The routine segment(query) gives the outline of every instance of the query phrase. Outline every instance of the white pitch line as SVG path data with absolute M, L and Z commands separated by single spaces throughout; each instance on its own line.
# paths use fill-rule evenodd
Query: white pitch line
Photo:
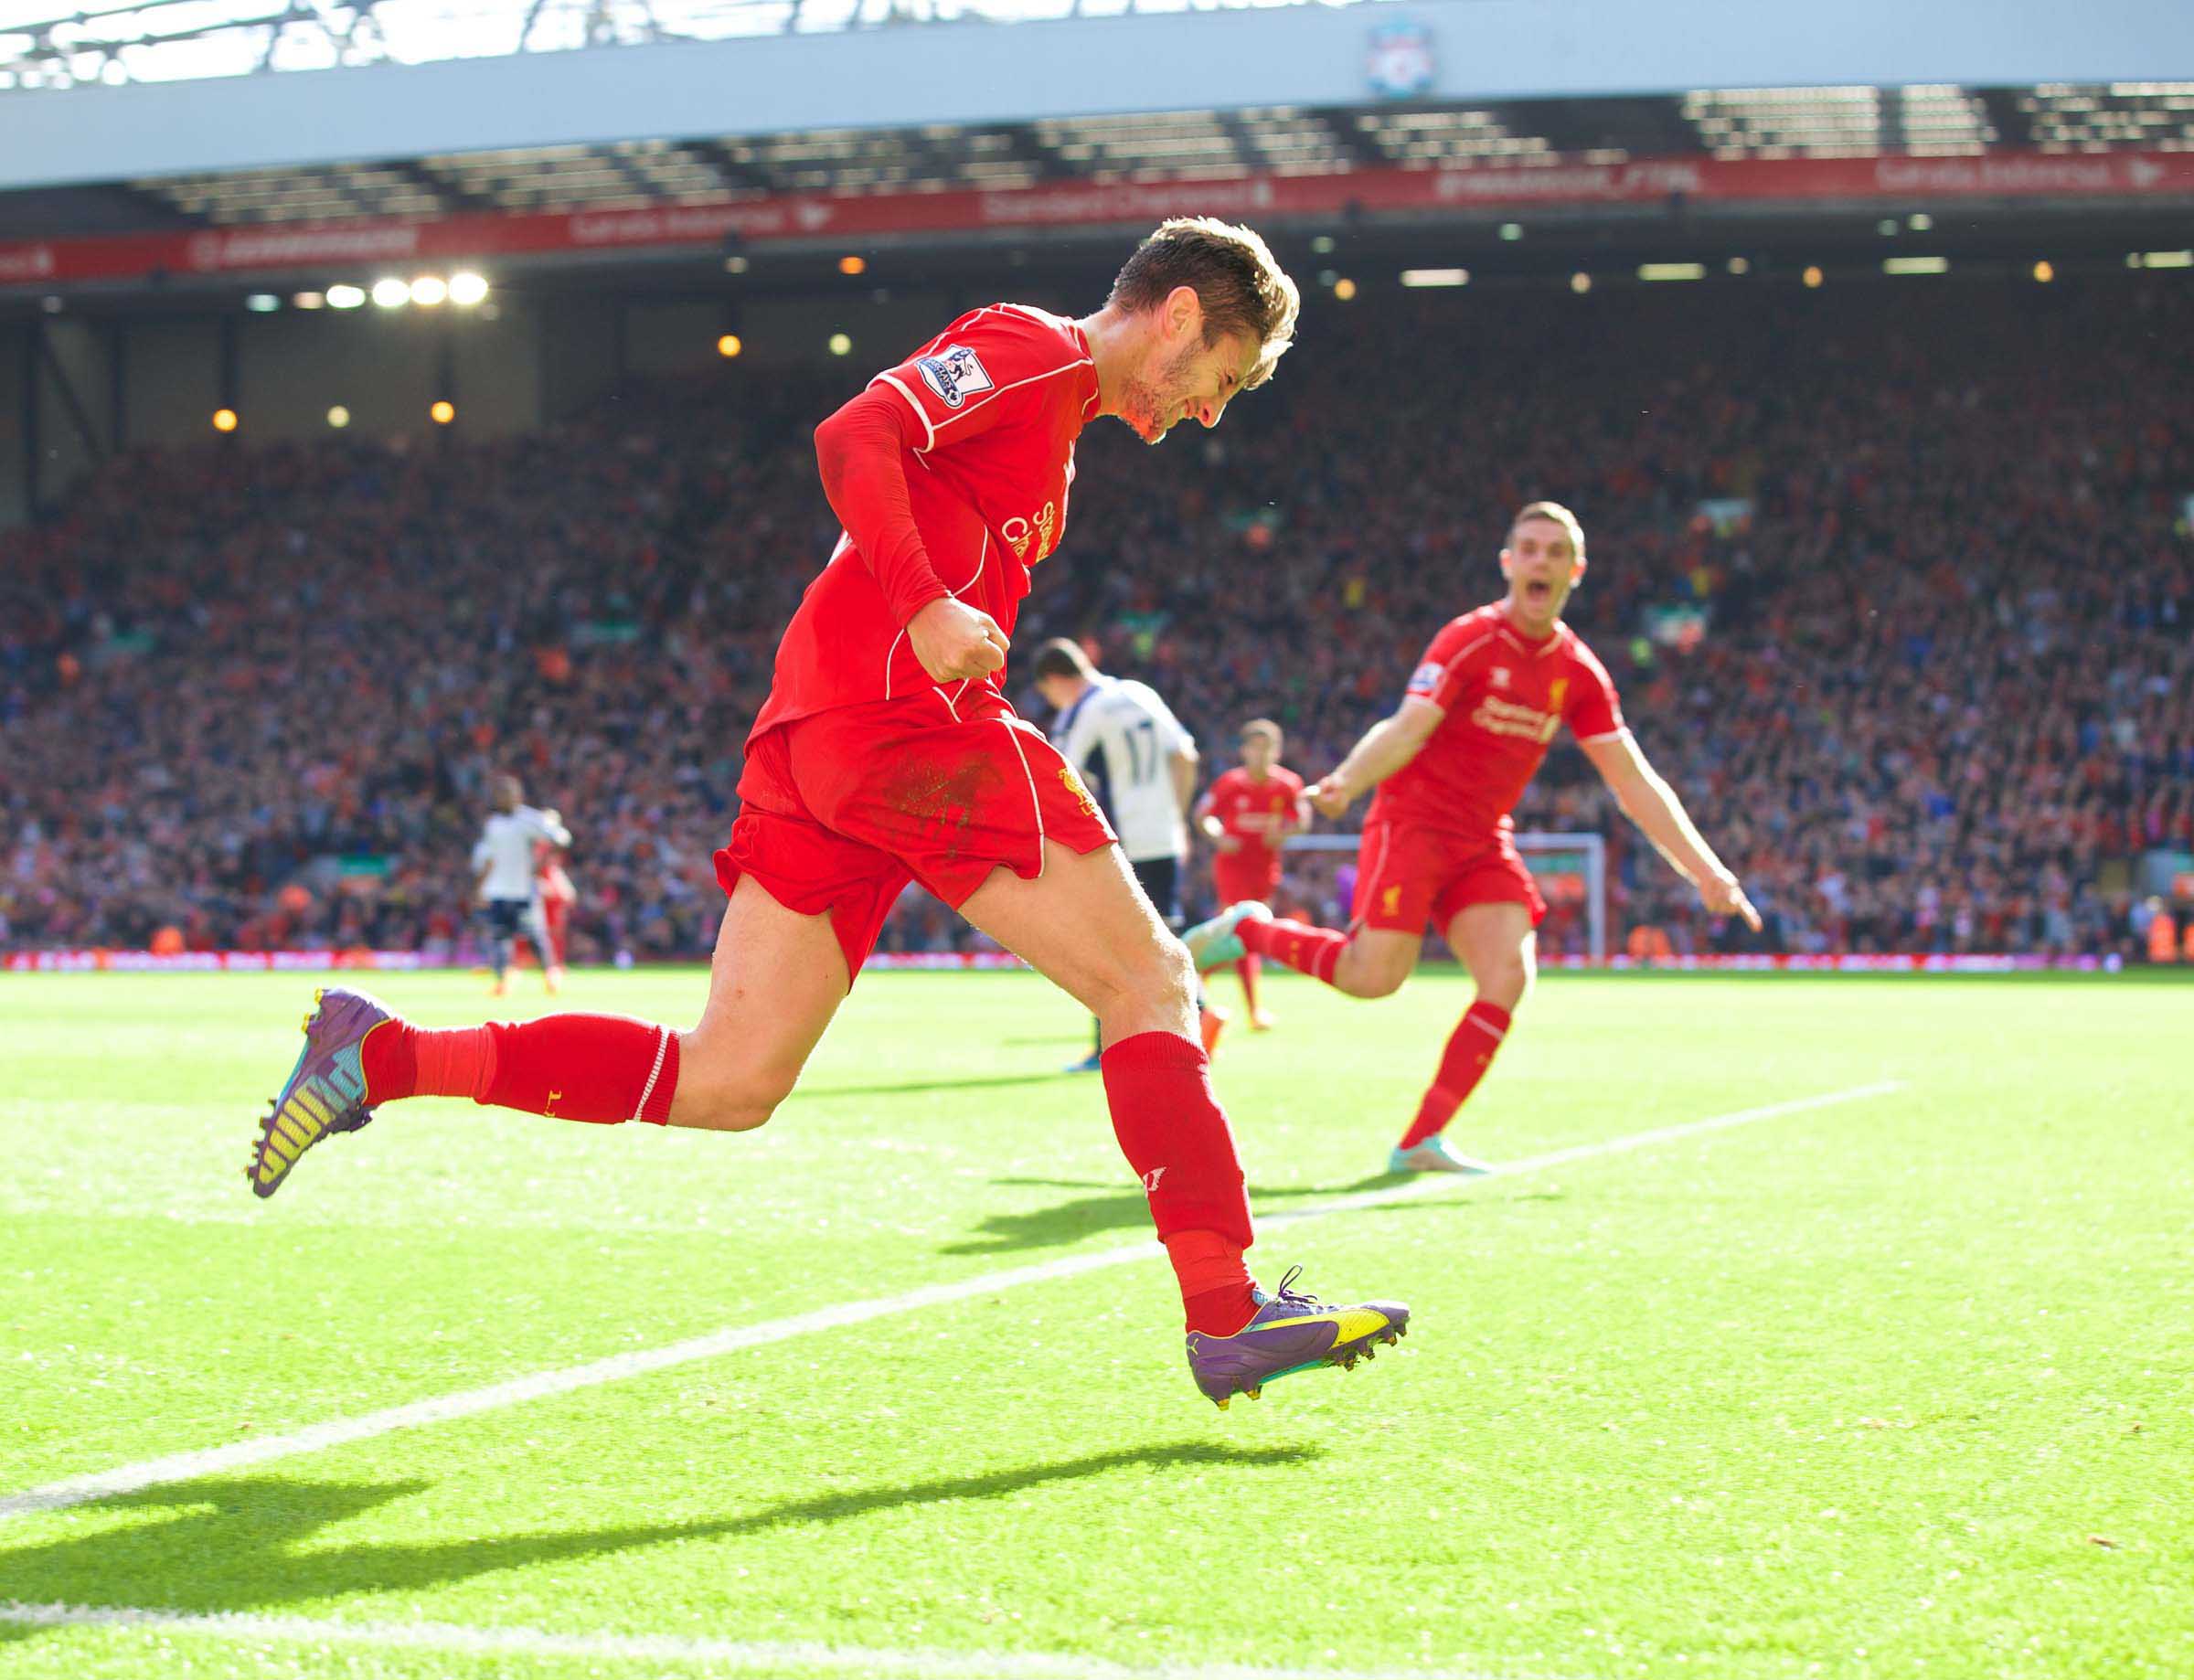
M 791 1669 L 815 1673 L 909 1676 L 913 1680 L 1494 1680 L 1481 1671 L 1432 1668 L 1372 1671 L 1179 1663 L 1134 1665 L 1061 1653 L 968 1653 L 851 1647 L 806 1643 L 751 1643 L 700 1636 L 560 1633 L 525 1627 L 485 1627 L 433 1622 L 369 1622 L 237 1612 L 203 1613 L 0 1600 L 0 1624 L 39 1629 L 86 1627 L 240 1639 L 419 1648 L 456 1653 L 699 1664 L 714 1672 L 780 1674 Z
M 1903 1088 L 1901 1080 L 1886 1080 L 1815 1096 L 1792 1100 L 1570 1147 L 1497 1164 L 1490 1176 L 1460 1177 L 1441 1174 L 1429 1174 L 1398 1186 L 1347 1195 L 1310 1207 L 1258 1215 L 1260 1226 L 1377 1206 L 1438 1190 L 1475 1186 L 1539 1172 L 1575 1161 L 1625 1153 L 1686 1138 L 1727 1130 L 1764 1120 L 1892 1093 Z M 5 1515 L 5 1502 L 0 1502 L 0 1515 Z
M 639 1350 L 245 1441 L 159 1458 L 52 1483 L 0 1498 L 0 1520 L 64 1508 L 156 1486 L 225 1473 L 397 1431 L 460 1419 L 882 1317 L 1160 1257 L 1164 1249 L 1148 1240 L 913 1289 L 893 1296 L 847 1303 L 791 1316 L 723 1330 L 652 1349 Z M 1898 1081 L 1882 1081 L 1578 1145 L 1497 1166 L 1494 1180 L 1888 1093 L 1901 1088 Z M 1338 1196 L 1327 1202 L 1262 1216 L 1264 1225 L 1291 1223 L 1390 1203 L 1433 1191 L 1492 1181 L 1430 1175 L 1398 1186 Z

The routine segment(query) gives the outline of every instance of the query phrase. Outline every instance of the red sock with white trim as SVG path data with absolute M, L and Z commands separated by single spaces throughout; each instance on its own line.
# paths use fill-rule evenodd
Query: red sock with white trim
M 613 1124 L 634 1120 L 666 1125 L 677 1079 L 680 1042 L 675 1030 L 627 1016 L 560 1013 L 523 1024 L 493 1023 L 471 1028 L 425 1029 L 397 1019 L 376 1026 L 360 1046 L 369 1104 L 424 1095 L 468 1097 L 481 1103 L 589 1123 Z
M 1142 1182 L 1157 1230 L 1177 1272 L 1188 1331 L 1229 1336 L 1244 1326 L 1256 1311 L 1242 1252 L 1254 1241 L 1243 1175 L 1228 1122 L 1209 1086 L 1208 1057 L 1199 1046 L 1172 1033 L 1152 1030 L 1119 1041 L 1102 1053 L 1101 1069 L 1115 1132 L 1127 1161 Z
M 1406 1151 L 1443 1130 L 1481 1079 L 1502 1042 L 1512 1020 L 1510 1012 L 1483 1000 L 1474 1003 L 1446 1043 L 1440 1068 L 1400 1146 Z
M 1342 951 L 1349 941 L 1347 933 L 1283 919 L 1262 920 L 1246 919 L 1238 925 L 1237 934 L 1248 952 L 1272 958 L 1330 985 Z

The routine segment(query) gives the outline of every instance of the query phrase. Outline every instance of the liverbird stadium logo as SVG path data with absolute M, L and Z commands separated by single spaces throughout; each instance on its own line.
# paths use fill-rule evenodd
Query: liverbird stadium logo
M 934 355 L 920 358 L 916 364 L 922 379 L 950 409 L 960 409 L 970 396 L 993 389 L 994 382 L 973 349 L 963 346 L 952 346 Z
M 1367 66 L 1371 91 L 1379 96 L 1397 99 L 1409 98 L 1426 92 L 1433 83 L 1435 68 L 1430 30 L 1419 23 L 1404 22 L 1380 25 L 1370 32 Z

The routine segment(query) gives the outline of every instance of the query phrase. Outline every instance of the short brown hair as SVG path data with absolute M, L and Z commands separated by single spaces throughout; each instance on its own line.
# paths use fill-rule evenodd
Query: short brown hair
M 1246 740 L 1252 738 L 1267 739 L 1276 745 L 1283 739 L 1281 726 L 1272 719 L 1260 718 L 1246 722 L 1241 728 L 1240 734 L 1241 739 Z
M 1270 379 L 1279 358 L 1293 341 L 1300 303 L 1299 292 L 1260 235 L 1247 228 L 1202 216 L 1167 219 L 1140 244 L 1115 278 L 1108 303 L 1134 311 L 1152 307 L 1183 284 L 1196 291 L 1203 312 L 1203 340 L 1207 346 L 1233 333 L 1251 337 L 1262 346 L 1259 360 L 1241 388 L 1254 388 Z
M 1039 680 L 1055 677 L 1079 676 L 1087 681 L 1097 674 L 1082 647 L 1070 638 L 1053 638 L 1039 645 L 1033 666 L 1033 675 Z
M 1539 500 L 1527 505 L 1515 515 L 1508 528 L 1511 533 L 1523 523 L 1534 519 L 1546 519 L 1563 526 L 1571 537 L 1575 553 L 1581 556 L 1585 552 L 1585 540 L 1582 526 L 1575 515 L 1563 505 L 1549 500 Z

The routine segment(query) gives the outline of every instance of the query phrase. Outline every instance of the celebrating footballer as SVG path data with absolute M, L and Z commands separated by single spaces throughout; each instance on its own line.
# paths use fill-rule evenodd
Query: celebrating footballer
M 1112 414 L 1154 445 L 1184 420 L 1216 427 L 1232 398 L 1270 379 L 1296 327 L 1298 292 L 1255 232 L 1204 218 L 1167 221 L 1130 255 L 1102 309 L 1078 321 L 1002 303 L 966 314 L 825 420 L 815 434 L 821 481 L 842 533 L 783 633 L 769 696 L 747 738 L 740 813 L 715 865 L 729 897 L 700 1022 L 688 1031 L 620 1016 L 574 1014 L 442 1031 L 415 1026 L 360 993 L 329 988 L 307 1026 L 305 1051 L 261 1125 L 250 1175 L 258 1195 L 272 1195 L 310 1146 L 369 1122 L 378 1103 L 442 1094 L 594 1125 L 640 1122 L 739 1132 L 763 1125 L 790 1093 L 906 885 L 915 879 L 1085 1005 L 1100 1021 L 1102 1079 L 1114 1130 L 1177 1276 L 1193 1380 L 1218 1405 L 1297 1369 L 1352 1364 L 1404 1330 L 1408 1310 L 1392 1303 L 1333 1307 L 1287 1287 L 1258 1289 L 1243 1258 L 1253 1239 L 1242 1170 L 1197 1035 L 1194 969 L 1124 862 L 1113 831 L 1073 767 L 1003 696 L 1003 673 L 1018 604 L 1065 533 L 1077 438 L 1091 420 Z
M 1486 1172 L 1484 1163 L 1449 1151 L 1442 1134 L 1498 1051 L 1534 974 L 1535 930 L 1547 907 L 1514 845 L 1512 810 L 1565 724 L 1625 812 L 1712 911 L 1739 916 L 1757 932 L 1761 921 L 1740 884 L 1696 829 L 1674 791 L 1655 772 L 1624 724 L 1615 689 L 1604 667 L 1560 616 L 1587 568 L 1583 531 L 1569 508 L 1540 500 L 1514 516 L 1499 564 L 1508 585 L 1505 598 L 1450 621 L 1426 647 L 1398 709 L 1368 731 L 1339 765 L 1306 792 L 1316 810 L 1337 818 L 1366 793 L 1374 795 L 1363 827 L 1351 926 L 1343 932 L 1276 919 L 1257 900 L 1237 904 L 1185 936 L 1198 966 L 1209 968 L 1247 953 L 1269 956 L 1354 996 L 1372 999 L 1396 992 L 1415 966 L 1429 920 L 1473 977 L 1476 996 L 1446 1044 L 1432 1083 L 1388 1159 L 1390 1172 Z

